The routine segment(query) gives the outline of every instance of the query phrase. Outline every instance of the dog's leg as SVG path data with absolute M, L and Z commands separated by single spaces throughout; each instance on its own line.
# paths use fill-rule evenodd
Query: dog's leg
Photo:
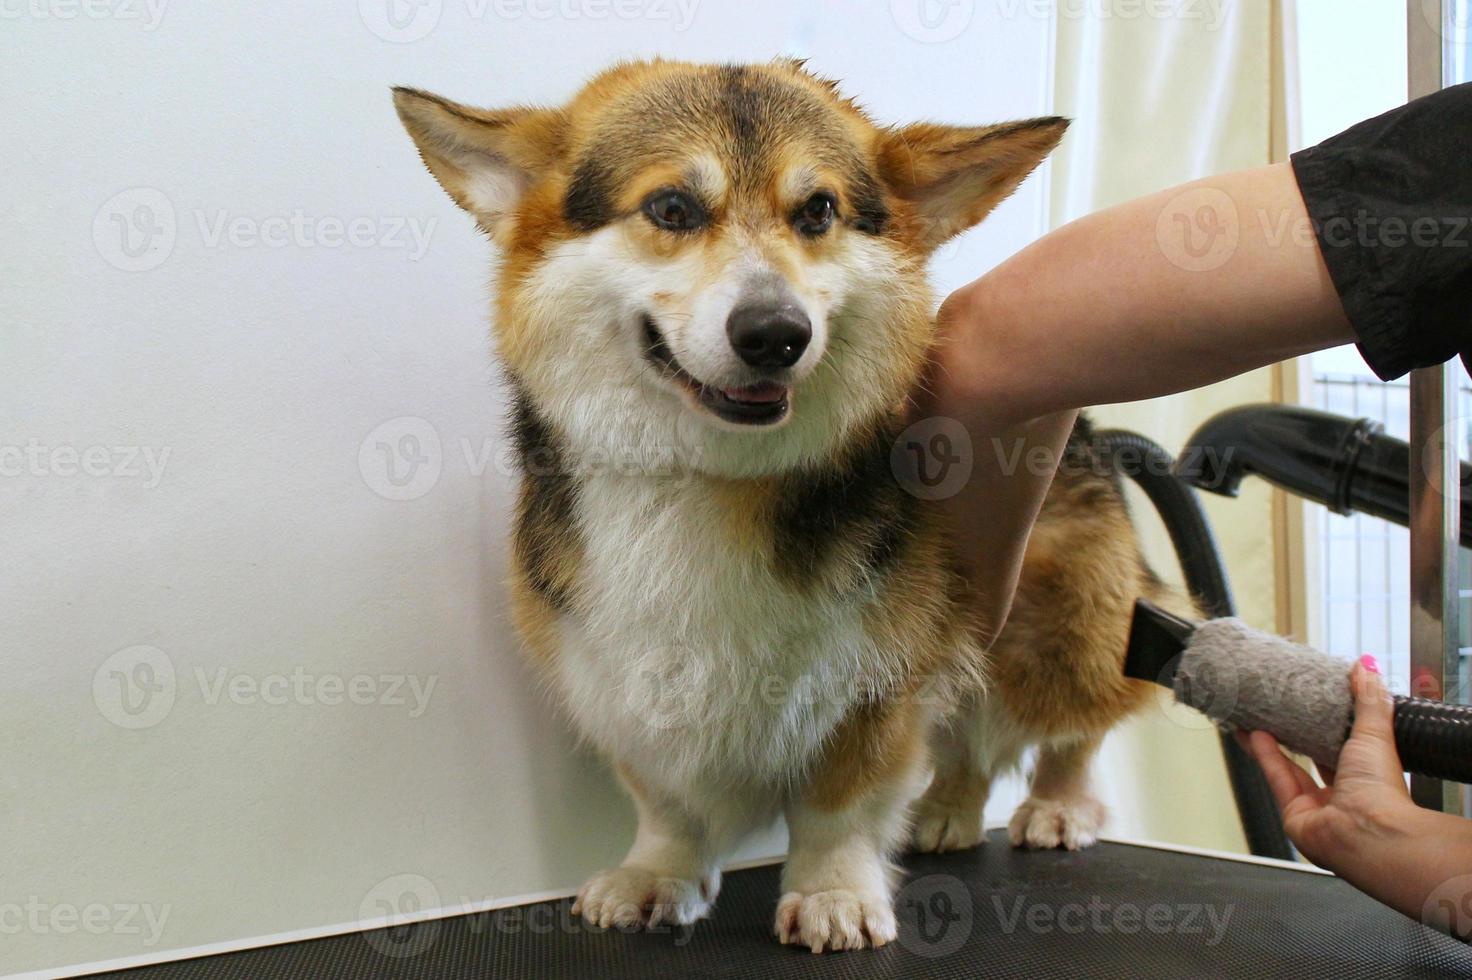
M 912 806 L 911 844 L 915 851 L 938 852 L 967 849 L 979 845 L 983 839 L 983 813 L 991 788 L 992 774 L 977 757 L 970 731 L 950 723 L 942 723 L 932 736 L 932 757 L 934 775 L 924 794 Z
M 619 766 L 619 777 L 635 803 L 639 823 L 635 841 L 621 866 L 595 874 L 581 888 L 571 911 L 600 927 L 688 925 L 707 915 L 720 887 L 720 872 L 712 852 L 709 828 L 702 819 L 646 790 L 631 772 Z
M 912 804 L 912 848 L 923 853 L 969 849 L 984 841 L 984 811 L 994 779 L 1003 772 L 1017 765 L 1024 748 L 1020 730 L 1007 712 L 998 703 L 977 698 L 966 701 L 936 727 L 931 738 L 934 775 L 924 794 Z
M 790 839 L 790 853 L 782 875 L 783 894 L 778 905 L 775 928 L 780 942 L 805 944 L 815 952 L 881 946 L 898 936 L 893 906 L 892 868 L 888 860 L 903 821 L 903 794 L 887 788 L 849 806 L 833 809 L 796 800 L 786 810 Z
M 1029 797 L 1020 805 L 1009 824 L 1009 837 L 1014 845 L 1035 848 L 1063 848 L 1075 850 L 1093 845 L 1106 816 L 1104 805 L 1093 795 L 1090 784 L 1090 766 L 1103 737 L 1096 735 L 1045 743 L 1040 749 L 1032 778 Z
M 871 705 L 856 711 L 840 728 L 813 783 L 786 806 L 790 853 L 782 873 L 782 894 L 776 914 L 775 930 L 782 943 L 800 943 L 816 952 L 881 946 L 898 936 L 893 904 L 894 867 L 888 861 L 905 834 L 905 805 L 915 788 L 924 755 L 922 719 L 912 705 L 888 709 Z

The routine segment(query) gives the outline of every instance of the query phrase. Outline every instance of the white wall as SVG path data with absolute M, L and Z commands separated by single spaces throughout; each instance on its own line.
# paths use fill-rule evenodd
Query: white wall
M 885 119 L 995 120 L 1046 109 L 1050 23 L 999 4 L 931 5 L 954 19 L 926 27 L 908 0 L 874 4 L 638 0 L 644 17 L 623 20 L 598 0 L 540 2 L 449 0 L 398 3 L 406 30 L 389 29 L 385 3 L 142 4 L 141 0 L 5 0 L 0 5 L 0 143 L 6 150 L 0 193 L 0 513 L 0 973 L 121 957 L 356 920 L 404 897 L 432 907 L 570 887 L 627 846 L 632 815 L 595 760 L 574 748 L 560 721 L 528 686 L 506 624 L 501 591 L 511 482 L 500 465 L 503 404 L 486 350 L 486 246 L 423 170 L 389 107 L 388 85 L 405 82 L 484 103 L 559 100 L 613 57 L 659 52 L 697 59 L 765 59 L 780 50 L 810 55 Z M 1036 181 L 943 263 L 941 281 L 957 285 L 1023 244 L 1041 229 L 1042 198 Z M 381 443 L 404 478 L 413 455 L 427 460 L 403 489 L 392 484 Z

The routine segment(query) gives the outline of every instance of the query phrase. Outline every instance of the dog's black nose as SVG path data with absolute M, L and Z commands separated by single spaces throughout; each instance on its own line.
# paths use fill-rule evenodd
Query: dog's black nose
M 754 367 L 790 367 L 799 360 L 811 339 L 811 324 L 806 314 L 793 304 L 749 304 L 736 307 L 728 318 L 727 331 L 731 345 L 743 362 Z

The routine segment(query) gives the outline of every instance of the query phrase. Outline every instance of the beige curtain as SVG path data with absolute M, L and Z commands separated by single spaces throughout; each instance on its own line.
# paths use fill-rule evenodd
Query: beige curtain
M 1177 3 L 1170 16 L 1152 16 L 1160 5 L 1142 4 L 1139 17 L 1103 16 L 1102 9 L 1120 6 L 1060 2 L 1057 24 L 1055 106 L 1076 121 L 1052 168 L 1052 222 L 1056 225 L 1122 201 L 1209 174 L 1267 164 L 1275 153 L 1274 125 L 1281 120 L 1274 4 L 1265 0 Z M 1106 744 L 1099 770 L 1101 789 L 1113 809 L 1112 834 L 1229 850 L 1246 850 L 1214 732 L 1196 717 L 1161 706 L 1122 727 Z M 1261 483 L 1250 483 L 1239 500 L 1207 499 L 1206 504 L 1226 559 L 1241 615 L 1256 626 L 1274 628 L 1279 574 L 1273 542 L 1282 506 Z M 1138 430 L 1176 453 L 1199 423 L 1221 409 L 1246 402 L 1273 400 L 1277 389 L 1274 372 L 1265 369 L 1203 390 L 1147 402 L 1099 408 L 1092 413 L 1099 424 Z M 1163 575 L 1176 575 L 1175 560 L 1163 532 L 1141 496 L 1132 499 L 1145 527 L 1151 562 Z

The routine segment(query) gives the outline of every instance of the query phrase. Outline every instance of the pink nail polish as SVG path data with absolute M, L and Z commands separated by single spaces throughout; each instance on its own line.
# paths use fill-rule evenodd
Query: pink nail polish
M 1359 662 L 1364 669 L 1369 673 L 1379 675 L 1380 671 L 1377 661 L 1372 655 L 1366 654 L 1361 657 Z

